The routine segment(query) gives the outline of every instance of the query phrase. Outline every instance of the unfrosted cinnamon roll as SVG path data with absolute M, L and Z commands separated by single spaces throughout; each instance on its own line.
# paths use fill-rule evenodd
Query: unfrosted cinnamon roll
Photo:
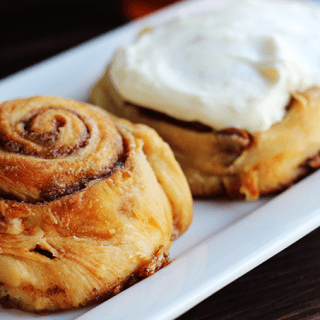
M 65 99 L 48 96 L 13 100 L 0 104 L 0 303 L 6 307 L 15 307 L 32 311 L 49 311 L 74 308 L 105 299 L 117 293 L 135 281 L 152 274 L 169 262 L 168 251 L 172 241 L 187 229 L 192 219 L 192 201 L 188 185 L 168 145 L 151 129 L 143 125 L 135 125 L 125 120 L 119 119 L 94 106 Z

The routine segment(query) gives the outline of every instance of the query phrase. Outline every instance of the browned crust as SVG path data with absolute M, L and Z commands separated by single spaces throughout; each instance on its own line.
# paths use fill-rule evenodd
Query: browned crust
M 95 304 L 100 303 L 109 299 L 130 287 L 146 278 L 152 276 L 156 272 L 170 264 L 172 261 L 169 256 L 169 252 L 165 250 L 163 246 L 160 246 L 158 250 L 154 254 L 153 258 L 140 267 L 130 275 L 122 282 L 118 284 L 111 290 L 98 292 L 98 290 L 93 287 L 91 294 L 90 293 L 91 298 L 86 300 L 82 306 Z M 11 297 L 9 293 L 0 298 L 0 305 L 5 309 L 18 309 L 26 311 L 30 311 L 27 309 L 25 309 L 23 304 L 16 299 Z M 56 285 L 53 287 L 46 290 L 46 294 L 48 297 L 61 294 L 66 294 L 66 290 Z M 53 312 L 51 310 L 47 310 L 46 309 L 39 311 L 34 311 L 42 315 L 46 315 Z M 0 282 L 0 291 L 2 286 L 6 286 Z M 63 311 L 58 309 L 54 311 L 56 312 Z
M 173 239 L 184 233 L 192 221 L 192 199 L 189 187 L 181 169 L 169 147 L 154 130 L 143 125 L 136 125 L 126 120 L 117 118 L 94 106 L 56 97 L 49 96 L 14 100 L 0 105 L 0 123 L 4 124 L 1 130 L 4 135 L 11 136 L 30 148 L 37 148 L 37 156 L 0 148 L 0 188 L 4 191 L 0 200 L 0 295 L 3 307 L 13 307 L 36 312 L 46 312 L 65 309 L 70 309 L 103 300 L 116 294 L 135 282 L 151 275 L 170 262 L 167 254 Z M 26 128 L 19 118 L 22 113 L 28 119 L 28 113 L 35 105 L 39 107 L 43 105 L 59 105 L 60 107 L 51 108 L 45 119 L 37 119 L 41 125 L 34 125 L 32 130 L 41 133 L 41 126 L 49 124 L 48 133 L 58 116 L 61 125 L 60 114 L 69 124 L 67 129 L 82 126 L 72 112 L 65 112 L 67 108 L 76 109 L 90 129 L 90 138 L 88 142 L 72 154 L 60 155 L 53 159 L 39 156 L 46 145 L 41 138 L 39 144 L 25 134 Z M 53 180 L 59 192 L 51 199 L 43 199 L 41 191 L 48 185 L 40 182 L 47 177 Z M 58 149 L 69 142 L 77 146 L 77 137 L 67 132 L 67 137 L 57 139 Z M 82 184 L 80 189 L 71 186 L 65 181 L 83 181 L 83 170 L 88 171 L 90 179 Z M 68 185 L 72 192 L 66 194 L 59 191 L 60 184 L 63 191 Z M 33 193 L 31 201 L 27 202 L 30 189 Z M 64 131 L 59 129 L 60 136 Z

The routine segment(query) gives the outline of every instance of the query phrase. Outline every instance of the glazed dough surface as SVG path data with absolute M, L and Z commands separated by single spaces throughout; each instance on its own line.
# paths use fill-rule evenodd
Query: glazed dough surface
M 0 105 L 0 278 L 0 302 L 5 306 L 12 306 L 33 311 L 51 311 L 61 309 L 69 309 L 105 299 L 121 291 L 130 279 L 146 277 L 168 263 L 167 251 L 172 241 L 187 229 L 192 220 L 192 199 L 186 180 L 169 147 L 153 130 L 143 125 L 136 125 L 108 114 L 100 108 L 70 100 L 49 96 L 8 101 Z

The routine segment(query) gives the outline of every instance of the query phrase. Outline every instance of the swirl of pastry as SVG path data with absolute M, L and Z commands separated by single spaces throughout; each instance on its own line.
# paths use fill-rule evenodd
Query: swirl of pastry
M 66 104 L 59 99 L 38 97 L 32 100 L 18 100 L 2 103 L 0 118 L 0 195 L 13 199 L 34 202 L 52 200 L 59 196 L 65 195 L 80 189 L 89 181 L 109 174 L 123 152 L 123 146 L 121 136 L 108 118 L 101 120 L 100 112 L 94 112 L 80 104 L 70 101 Z
M 168 251 L 173 240 L 187 229 L 192 220 L 192 198 L 187 182 L 169 147 L 152 128 L 142 125 L 135 125 L 130 122 L 110 115 L 98 107 L 83 103 L 51 96 L 6 101 L 0 105 L 0 303 L 5 307 L 14 307 L 31 311 L 49 311 L 74 308 L 111 297 L 134 282 L 152 274 L 169 262 Z

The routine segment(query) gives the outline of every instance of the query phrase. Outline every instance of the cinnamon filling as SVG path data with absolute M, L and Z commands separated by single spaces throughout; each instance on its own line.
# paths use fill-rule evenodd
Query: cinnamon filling
M 54 259 L 55 258 L 53 254 L 49 251 L 41 248 L 41 247 L 37 245 L 35 249 L 31 250 L 30 251 L 38 253 L 50 259 Z
M 16 131 L 23 140 L 15 139 L 10 136 L 7 136 L 4 132 L 0 132 L 0 148 L 9 152 L 30 156 L 34 156 L 46 159 L 51 159 L 63 156 L 71 155 L 81 148 L 85 147 L 90 136 L 90 130 L 80 115 L 71 110 L 66 111 L 53 107 L 44 107 L 30 114 L 27 118 L 20 121 L 17 125 Z M 75 139 L 72 139 L 72 144 L 66 143 L 69 141 L 63 141 L 63 134 L 61 134 L 61 130 L 67 126 L 67 121 L 65 116 L 60 114 L 50 114 L 51 113 L 60 111 L 69 114 L 77 119 L 78 134 Z M 33 146 L 33 144 L 39 145 L 43 148 L 39 150 Z M 26 144 L 24 140 L 33 143 L 31 144 Z M 50 113 L 46 118 L 45 113 Z M 41 116 L 45 119 L 41 121 Z
M 98 179 L 106 179 L 126 162 L 128 148 L 124 146 L 124 142 L 116 128 L 112 128 L 108 131 L 103 123 L 101 133 L 97 133 L 99 129 L 91 119 L 74 110 L 50 106 L 45 106 L 28 111 L 20 117 L 16 116 L 3 120 L 3 124 L 0 128 L 0 147 L 3 151 L 3 160 L 0 165 L 0 181 L 8 181 L 2 187 L 0 184 L 0 196 L 5 200 L 21 201 L 31 203 L 38 203 L 54 200 L 86 188 Z M 33 172 L 33 160 L 37 169 Z M 41 163 L 36 159 L 31 158 L 45 159 Z M 99 152 L 95 154 L 95 148 L 99 148 Z M 14 185 L 18 187 L 12 191 Z M 22 156 L 21 160 L 15 158 Z M 89 151 L 82 149 L 87 147 Z M 89 164 L 93 161 L 93 167 Z M 44 175 L 40 174 L 43 169 Z M 54 161 L 60 158 L 58 162 Z
M 187 130 L 191 130 L 200 133 L 211 133 L 217 136 L 217 148 L 221 153 L 232 156 L 234 157 L 232 159 L 227 161 L 229 164 L 233 162 L 235 158 L 242 154 L 244 150 L 249 148 L 254 142 L 254 137 L 246 131 L 233 127 L 220 130 L 215 130 L 212 128 L 197 121 L 187 121 L 179 120 L 167 115 L 157 111 L 152 110 L 142 107 L 134 105 L 130 103 L 126 102 L 125 105 L 132 107 L 137 108 L 142 115 L 149 118 L 153 120 L 163 121 L 173 125 L 178 126 Z
M 34 204 L 37 203 L 41 203 L 49 201 L 53 201 L 62 197 L 69 195 L 86 188 L 93 182 L 98 179 L 106 179 L 119 170 L 123 167 L 125 163 L 127 158 L 127 154 L 123 154 L 113 165 L 112 168 L 107 168 L 98 174 L 88 176 L 84 178 L 79 181 L 63 187 L 59 189 L 51 185 L 47 185 L 41 190 L 39 198 L 40 199 L 26 198 L 22 201 L 21 198 L 10 193 L 7 193 L 0 189 L 0 197 L 3 200 L 7 200 L 20 202 L 21 201 L 30 203 Z
M 137 108 L 139 111 L 141 113 L 147 117 L 154 119 L 152 120 L 157 120 L 166 122 L 186 129 L 204 133 L 215 132 L 218 134 L 226 135 L 229 136 L 236 135 L 240 138 L 247 140 L 252 139 L 250 134 L 247 131 L 232 127 L 233 128 L 228 128 L 217 131 L 210 127 L 197 121 L 189 121 L 179 120 L 168 115 L 160 112 L 149 109 L 126 102 L 125 105 Z
M 148 117 L 158 120 L 164 121 L 184 128 L 200 132 L 212 132 L 213 130 L 212 128 L 197 121 L 187 121 L 179 120 L 160 112 L 132 104 L 128 102 L 125 102 L 125 105 L 138 108 L 141 113 Z

